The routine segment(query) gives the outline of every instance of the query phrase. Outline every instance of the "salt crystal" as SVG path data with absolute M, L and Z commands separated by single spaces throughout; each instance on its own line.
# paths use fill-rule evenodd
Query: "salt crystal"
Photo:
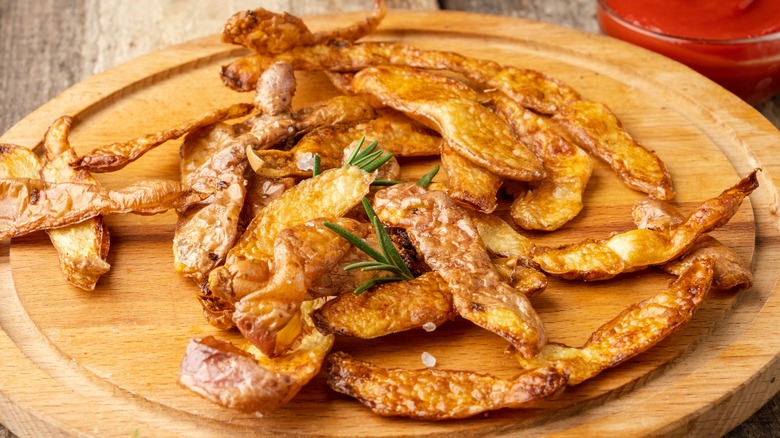
M 436 363 L 436 358 L 429 353 L 424 351 L 421 355 L 421 359 L 423 363 L 426 367 L 434 367 Z
M 308 151 L 307 153 L 301 154 L 297 161 L 296 165 L 297 165 L 298 169 L 303 170 L 312 170 L 314 166 L 314 155 Z
M 427 322 L 421 326 L 427 332 L 431 332 L 435 330 L 436 328 L 436 324 L 432 322 Z

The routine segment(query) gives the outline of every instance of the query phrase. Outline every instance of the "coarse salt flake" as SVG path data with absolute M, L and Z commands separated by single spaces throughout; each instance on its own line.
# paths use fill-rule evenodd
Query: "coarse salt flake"
M 434 331 L 437 327 L 435 323 L 431 322 L 427 322 L 423 324 L 422 327 L 426 332 L 430 332 Z
M 426 367 L 434 367 L 436 364 L 436 359 L 434 356 L 427 352 L 423 352 L 421 355 L 421 359 L 423 363 Z
M 312 170 L 314 167 L 314 155 L 309 152 L 300 155 L 298 159 L 296 164 L 298 169 L 306 171 L 307 170 Z

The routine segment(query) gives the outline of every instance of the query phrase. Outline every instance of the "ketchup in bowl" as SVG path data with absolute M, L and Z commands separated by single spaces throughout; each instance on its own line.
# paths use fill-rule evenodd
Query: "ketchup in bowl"
M 597 15 L 602 30 L 607 34 L 651 50 L 681 62 L 713 80 L 751 104 L 757 104 L 780 92 L 780 0 L 598 0 Z

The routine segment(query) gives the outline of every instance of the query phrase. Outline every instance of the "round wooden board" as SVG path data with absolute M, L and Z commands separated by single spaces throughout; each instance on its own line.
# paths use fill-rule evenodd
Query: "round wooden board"
M 202 319 L 194 284 L 173 273 L 171 243 L 176 215 L 109 217 L 112 269 L 90 293 L 66 285 L 57 267 L 56 255 L 43 232 L 0 243 L 0 352 L 0 421 L 20 435 L 169 436 L 209 436 L 266 434 L 395 436 L 400 435 L 545 433 L 566 435 L 724 433 L 749 416 L 780 389 L 778 355 L 780 348 L 780 300 L 776 294 L 779 236 L 775 209 L 780 134 L 751 107 L 685 67 L 623 43 L 569 29 L 511 18 L 448 12 L 407 13 L 392 11 L 371 39 L 397 41 L 432 49 L 447 50 L 540 70 L 569 83 L 589 99 L 607 103 L 639 141 L 657 152 L 670 168 L 678 194 L 677 204 L 684 213 L 730 186 L 754 167 L 762 167 L 761 185 L 730 223 L 713 234 L 753 263 L 755 287 L 737 294 L 713 290 L 691 322 L 648 352 L 529 410 L 504 410 L 462 421 L 426 422 L 375 416 L 360 404 L 329 390 L 321 374 L 288 405 L 268 418 L 257 418 L 221 408 L 176 385 L 177 371 L 188 339 L 208 335 L 239 341 L 237 334 L 219 332 Z M 80 153 L 102 144 L 133 138 L 196 116 L 208 109 L 251 99 L 252 95 L 234 93 L 220 84 L 218 67 L 243 52 L 209 37 L 147 55 L 80 83 L 30 115 L 4 135 L 0 142 L 35 146 L 53 119 L 65 114 L 77 117 L 70 140 Z M 470 369 L 509 377 L 518 370 L 501 339 L 460 320 L 431 331 L 400 334 L 369 342 L 339 339 L 335 347 L 384 366 L 422 368 L 420 354 L 427 350 L 438 359 L 437 368 Z M 629 305 L 660 292 L 672 278 L 651 268 L 607 282 L 586 284 L 551 280 L 548 289 L 533 301 L 554 340 L 580 346 L 592 331 Z M 584 212 L 562 230 L 532 237 L 544 243 L 568 243 L 632 228 L 630 209 L 643 196 L 624 187 L 600 162 L 588 187 Z M 178 178 L 177 151 L 180 142 L 170 142 L 118 172 L 97 176 L 104 185 L 117 188 L 140 178 Z M 300 73 L 295 105 L 301 106 L 337 94 L 322 74 Z M 356 15 L 309 17 L 306 22 L 316 29 L 349 23 Z

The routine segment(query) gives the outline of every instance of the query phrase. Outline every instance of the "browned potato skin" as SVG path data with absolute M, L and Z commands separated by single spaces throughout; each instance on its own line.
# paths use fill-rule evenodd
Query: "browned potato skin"
M 364 100 L 353 96 L 338 96 L 331 99 L 311 105 L 294 112 L 284 112 L 271 115 L 262 113 L 249 118 L 242 125 L 247 132 L 238 137 L 238 141 L 242 142 L 247 145 L 247 157 L 253 170 L 261 175 L 265 175 L 263 169 L 270 166 L 263 158 L 263 151 L 275 147 L 285 148 L 288 142 L 294 140 L 295 136 L 303 135 L 318 127 L 366 121 L 375 118 L 377 115 L 373 107 Z M 279 158 L 275 152 L 268 152 L 274 160 Z
M 180 367 L 179 384 L 222 406 L 258 415 L 266 415 L 278 409 L 291 399 L 320 371 L 324 358 L 333 345 L 334 337 L 323 335 L 311 326 L 305 315 L 320 303 L 306 302 L 300 320 L 304 335 L 293 350 L 282 356 L 270 358 L 249 346 L 246 350 L 237 347 L 228 342 L 218 340 L 210 336 L 202 339 L 194 339 L 190 341 Z
M 679 225 L 662 230 L 637 229 L 617 234 L 602 240 L 593 240 L 571 245 L 556 249 L 536 247 L 537 252 L 533 260 L 545 272 L 568 279 L 579 279 L 588 281 L 609 279 L 623 272 L 628 272 L 654 265 L 661 265 L 688 251 L 700 236 L 725 224 L 736 213 L 743 199 L 759 186 L 756 174 L 758 170 L 754 170 L 734 186 L 726 190 L 716 197 L 704 202 Z
M 336 334 L 368 339 L 384 336 L 388 334 L 420 328 L 427 323 L 433 323 L 438 326 L 454 318 L 457 314 L 452 305 L 452 294 L 448 291 L 446 282 L 436 272 L 428 272 L 412 280 L 384 284 L 358 295 L 350 293 L 343 294 L 327 302 L 323 306 L 312 313 L 313 324 L 324 334 Z
M 537 180 L 546 176 L 540 160 L 526 146 L 519 142 L 506 122 L 481 104 L 477 93 L 463 83 L 450 78 L 420 71 L 407 67 L 378 66 L 363 69 L 354 76 L 351 85 L 356 93 L 370 95 L 387 105 L 431 127 L 441 134 L 448 146 L 469 160 L 503 177 L 522 181 Z
M 529 190 L 517 197 L 510 208 L 511 215 L 516 224 L 522 228 L 532 230 L 553 231 L 561 227 L 580 213 L 583 207 L 583 195 L 593 169 L 593 165 L 587 153 L 558 134 L 547 120 L 533 112 L 524 108 L 501 92 L 493 92 L 489 94 L 498 113 L 503 115 L 518 136 L 543 162 L 548 177 L 538 181 L 529 182 Z
M 321 169 L 324 170 L 341 165 L 343 152 L 347 146 L 364 137 L 367 144 L 376 140 L 382 148 L 397 157 L 423 156 L 438 155 L 441 136 L 398 113 L 386 113 L 375 119 L 355 124 L 345 123 L 319 126 L 305 135 L 289 150 L 268 149 L 254 152 L 258 161 L 253 167 L 257 174 L 270 178 L 293 177 L 302 178 L 311 176 L 313 155 L 318 155 L 321 160 Z M 310 163 L 302 168 L 298 163 Z
M 495 268 L 505 282 L 510 285 L 517 291 L 530 298 L 542 293 L 546 288 L 548 283 L 546 275 L 534 267 L 527 265 L 525 260 L 517 257 L 506 257 L 502 258 L 492 258 L 491 260 Z
M 505 379 L 469 371 L 426 369 L 411 370 L 382 368 L 366 362 L 355 359 L 343 352 L 329 354 L 326 360 L 329 386 L 334 390 L 355 398 L 379 415 L 408 417 L 427 420 L 438 420 L 466 418 L 488 411 L 504 408 L 522 408 L 533 402 L 556 393 L 566 385 L 567 378 L 565 373 L 554 365 L 549 365 L 522 373 L 513 378 Z
M 102 275 L 109 271 L 110 266 L 107 260 L 110 244 L 110 233 L 101 215 L 86 220 L 63 228 L 47 230 L 48 235 L 59 256 L 60 266 L 67 281 L 75 286 L 85 290 L 94 290 L 97 282 Z M 78 158 L 68 139 L 73 119 L 67 115 L 57 119 L 46 132 L 43 143 L 44 160 L 40 173 L 43 180 L 54 182 L 79 182 L 99 184 L 87 171 L 76 171 L 68 164 Z
M 442 142 L 441 151 L 441 163 L 448 180 L 448 193 L 452 199 L 461 204 L 475 209 L 484 213 L 492 213 L 497 207 L 497 193 L 503 182 L 503 178 L 484 168 L 468 160 L 450 148 L 446 142 Z
M 533 356 L 546 342 L 546 333 L 541 320 L 526 297 L 504 282 L 493 265 L 474 225 L 465 211 L 456 205 L 445 192 L 427 191 L 416 184 L 406 183 L 382 189 L 375 194 L 374 205 L 377 215 L 383 222 L 392 226 L 406 228 L 410 238 L 428 265 L 445 279 L 453 296 L 453 303 L 459 315 L 505 338 L 523 354 Z
M 669 285 L 668 289 L 647 300 L 631 305 L 612 320 L 595 331 L 582 347 L 576 348 L 552 342 L 544 346 L 536 357 L 532 358 L 516 356 L 523 368 L 532 369 L 555 363 L 569 373 L 568 385 L 576 385 L 649 349 L 685 323 L 689 321 L 710 287 L 713 275 L 713 260 L 705 257 L 698 257 L 685 266 L 679 277 Z
M 657 155 L 638 143 L 625 129 L 621 122 L 607 106 L 601 103 L 581 100 L 569 104 L 553 116 L 553 120 L 579 145 L 608 164 L 628 187 L 648 194 L 658 199 L 665 200 L 673 199 L 675 194 L 671 177 L 664 163 Z
M 519 233 L 509 224 L 502 219 L 495 215 L 491 215 L 470 211 L 469 214 L 480 235 L 488 250 L 493 254 L 500 257 L 510 257 L 523 260 L 527 266 L 532 260 L 535 249 L 535 245 L 533 241 Z
M 245 148 L 242 144 L 232 141 L 230 134 L 234 131 L 231 126 L 216 124 L 193 137 L 186 139 L 182 146 L 182 157 L 195 155 L 188 151 L 194 143 L 220 143 L 210 157 L 196 169 L 191 172 L 182 171 L 182 182 L 201 192 L 214 193 L 208 204 L 196 205 L 180 211 L 173 240 L 174 269 L 179 273 L 192 278 L 200 285 L 210 271 L 222 262 L 238 235 L 238 224 L 246 193 L 244 173 L 248 165 L 246 161 Z M 181 163 L 182 168 L 190 167 L 184 159 Z
M 69 283 L 84 290 L 93 290 L 100 276 L 109 270 L 110 266 L 106 261 L 110 244 L 108 228 L 104 225 L 101 215 L 66 227 L 47 231 L 57 252 L 62 272 Z M 71 151 L 66 141 L 71 119 L 66 117 L 55 122 L 45 136 L 44 145 L 47 153 L 52 159 L 46 158 L 46 170 L 43 169 L 43 164 L 36 154 L 26 147 L 10 145 L 0 145 L 0 178 L 37 178 L 44 173 L 46 178 L 65 180 L 86 179 L 90 176 L 82 171 L 79 175 L 68 166 Z
M 324 219 L 320 218 L 282 230 L 275 239 L 273 266 L 275 270 L 266 284 L 260 289 L 243 297 L 235 305 L 233 321 L 245 338 L 267 356 L 274 357 L 283 353 L 291 346 L 277 341 L 279 333 L 286 328 L 297 313 L 306 297 L 309 286 L 327 272 L 331 271 L 339 261 L 351 248 L 351 244 L 323 225 Z M 368 234 L 369 226 L 347 218 L 326 219 L 341 226 L 361 238 Z M 293 340 L 297 339 L 295 328 L 291 327 L 285 335 Z
M 200 202 L 210 195 L 195 191 L 174 181 L 154 180 L 143 181 L 131 184 L 120 190 L 111 190 L 88 183 L 50 183 L 37 179 L 0 179 L 0 239 L 16 237 L 36 231 L 67 226 L 100 215 L 124 213 L 155 214 L 172 209 L 184 208 L 194 203 Z
M 308 29 L 300 18 L 287 13 L 277 14 L 261 8 L 239 12 L 230 17 L 224 26 L 221 37 L 224 42 L 241 45 L 259 54 L 278 54 L 297 46 L 301 46 L 327 43 L 332 40 L 354 41 L 373 32 L 386 14 L 387 9 L 385 0 L 375 0 L 373 14 L 344 28 L 336 29 L 313 33 Z
M 361 197 L 368 193 L 374 175 L 352 166 L 328 170 L 314 178 L 307 179 L 286 191 L 281 196 L 266 207 L 255 217 L 227 255 L 225 264 L 211 271 L 209 275 L 208 288 L 216 297 L 235 303 L 243 297 L 260 289 L 270 279 L 270 270 L 268 263 L 273 258 L 273 243 L 280 232 L 285 229 L 319 217 L 340 217 L 360 202 Z
M 710 235 L 703 235 L 697 239 L 695 244 L 684 255 L 659 267 L 670 274 L 680 275 L 688 266 L 694 260 L 700 256 L 704 256 L 712 259 L 714 263 L 714 273 L 712 287 L 716 289 L 731 290 L 739 290 L 751 288 L 753 277 L 749 267 L 732 248 L 727 247 Z M 647 199 L 636 204 L 632 210 L 632 215 L 636 224 L 639 228 L 662 229 L 678 225 L 684 221 L 685 217 L 671 205 L 663 201 L 651 199 Z
M 381 65 L 405 66 L 430 70 L 448 70 L 458 73 L 488 89 L 497 89 L 505 93 L 525 107 L 546 114 L 551 114 L 581 97 L 574 89 L 558 80 L 534 70 L 501 65 L 495 62 L 467 57 L 454 52 L 424 50 L 403 44 L 368 42 L 358 44 L 347 44 L 297 46 L 275 56 L 256 55 L 240 58 L 222 68 L 222 80 L 228 86 L 239 91 L 253 91 L 261 72 L 275 61 L 289 62 L 298 70 L 328 70 L 340 72 L 355 72 L 367 67 Z
M 31 150 L 25 147 L 11 144 L 0 144 L 0 178 L 38 178 L 42 163 L 39 157 Z
M 239 103 L 226 108 L 211 110 L 194 119 L 186 121 L 177 126 L 124 142 L 118 142 L 97 148 L 70 163 L 74 168 L 96 172 L 108 172 L 121 169 L 139 158 L 148 151 L 170 140 L 177 139 L 198 128 L 204 127 L 224 120 L 238 118 L 249 114 L 255 107 L 251 104 Z

